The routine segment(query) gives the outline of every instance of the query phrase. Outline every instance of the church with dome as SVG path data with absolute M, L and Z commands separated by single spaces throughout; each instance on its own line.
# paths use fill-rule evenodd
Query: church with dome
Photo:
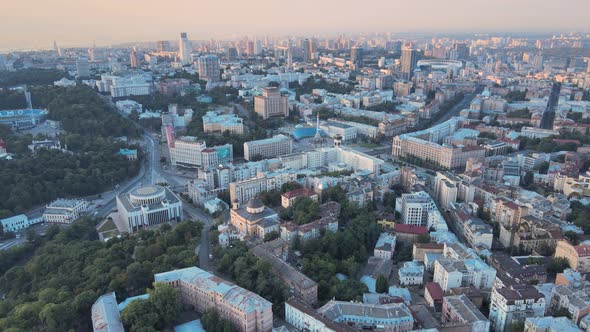
M 245 206 L 241 206 L 238 202 L 234 201 L 230 215 L 230 224 L 244 237 L 264 238 L 265 235 L 274 231 L 278 233 L 280 230 L 280 225 L 278 213 L 272 209 L 265 206 L 261 200 L 257 198 L 250 199 Z

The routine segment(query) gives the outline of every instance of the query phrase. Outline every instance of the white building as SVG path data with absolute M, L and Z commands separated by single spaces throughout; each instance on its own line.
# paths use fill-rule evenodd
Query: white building
M 0 219 L 0 223 L 2 226 L 4 232 L 16 232 L 27 228 L 31 225 L 29 219 L 25 214 L 16 215 L 11 217 Z
M 181 200 L 168 188 L 156 185 L 149 185 L 147 186 L 134 189 L 128 194 L 117 196 L 117 206 L 119 218 L 122 222 L 129 233 L 133 233 L 143 228 L 164 223 L 171 221 L 181 221 L 183 213 Z
M 291 154 L 293 149 L 292 144 L 293 143 L 291 139 L 284 135 L 280 134 L 271 138 L 265 139 L 246 142 L 244 144 L 244 159 L 249 160 L 260 158 L 272 158 L 284 155 Z
M 461 179 L 448 172 L 437 172 L 434 184 L 434 191 L 436 200 L 440 203 L 441 209 L 445 209 L 449 208 L 450 204 L 456 202 L 458 197 L 458 187 L 461 182 Z
M 209 111 L 202 117 L 203 123 L 203 129 L 205 133 L 223 133 L 228 132 L 231 134 L 240 135 L 244 133 L 243 124 L 243 120 L 234 114 L 219 114 L 214 111 Z
M 389 260 L 392 259 L 396 244 L 396 236 L 390 234 L 385 232 L 382 232 L 375 246 L 373 255 L 376 257 Z
M 509 330 L 513 325 L 520 324 L 524 324 L 526 318 L 531 317 L 543 317 L 545 312 L 546 303 L 544 295 L 538 291 L 535 287 L 524 284 L 522 285 L 514 285 L 509 287 L 493 288 L 491 294 L 489 319 L 493 330 L 497 332 L 504 332 Z
M 342 137 L 342 141 L 351 141 L 356 140 L 357 136 L 358 130 L 357 128 L 344 123 L 332 121 L 328 121 L 320 123 L 320 129 L 330 137 L 333 138 L 337 136 Z
M 418 285 L 422 285 L 424 280 L 424 275 L 425 269 L 424 265 L 418 262 L 414 261 L 404 262 L 404 265 L 398 270 L 399 282 L 401 286 Z
M 46 209 L 43 214 L 43 218 L 44 222 L 51 223 L 59 223 L 68 224 L 80 218 L 84 212 L 88 210 L 89 202 L 81 199 L 58 199 L 47 205 Z
M 400 197 L 396 199 L 396 210 L 401 213 L 403 224 L 407 224 L 421 226 L 428 226 L 429 212 L 437 210 L 436 204 L 426 192 L 421 191 L 416 193 L 409 194 L 405 193 Z

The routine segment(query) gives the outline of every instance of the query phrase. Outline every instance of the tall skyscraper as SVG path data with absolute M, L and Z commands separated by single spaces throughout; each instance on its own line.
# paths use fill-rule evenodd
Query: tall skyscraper
M 262 89 L 262 95 L 254 97 L 255 107 L 255 112 L 265 119 L 276 116 L 281 117 L 289 117 L 288 100 L 288 96 L 281 94 L 279 88 L 275 87 L 266 87 Z
M 137 52 L 135 48 L 131 51 L 130 56 L 130 64 L 131 68 L 139 68 L 140 64 L 140 60 Z
M 413 76 L 415 68 L 420 56 L 420 52 L 418 50 L 411 48 L 406 48 L 402 50 L 401 61 L 401 75 L 403 79 L 407 80 L 411 80 Z
M 208 82 L 216 82 L 220 81 L 220 70 L 219 59 L 214 55 L 207 55 L 199 57 L 198 61 L 199 77 L 204 80 Z
M 58 45 L 56 41 L 54 41 L 53 47 L 54 49 L 54 53 L 55 51 L 56 55 L 61 57 L 62 56 L 62 52 L 60 47 Z
M 192 46 L 190 41 L 187 36 L 187 32 L 184 32 L 180 34 L 179 46 L 179 57 L 182 63 L 186 65 L 191 63 L 191 58 Z
M 364 54 L 363 55 L 364 51 L 363 48 L 359 46 L 355 46 L 351 48 L 351 61 L 354 65 L 356 70 L 357 69 L 361 68 L 364 64 L 363 58 Z
M 313 46 L 313 39 L 308 39 L 306 38 L 303 43 L 303 48 L 304 52 L 303 57 L 304 62 L 308 62 L 313 60 L 314 47 Z
M 226 51 L 226 57 L 228 61 L 234 61 L 237 59 L 238 55 L 237 49 L 234 47 L 228 47 Z

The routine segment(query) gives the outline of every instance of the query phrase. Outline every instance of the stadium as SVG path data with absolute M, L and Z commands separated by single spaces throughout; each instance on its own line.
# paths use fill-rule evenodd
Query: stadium
M 463 62 L 456 60 L 434 59 L 426 59 L 424 60 L 419 60 L 417 63 L 417 67 L 422 68 L 429 68 L 433 71 L 440 71 L 447 72 L 451 70 L 456 73 L 463 67 Z
M 38 109 L 23 109 L 19 110 L 0 110 L 0 124 L 9 126 L 15 129 L 19 129 L 28 128 L 32 127 L 42 122 L 46 117 L 49 111 Z

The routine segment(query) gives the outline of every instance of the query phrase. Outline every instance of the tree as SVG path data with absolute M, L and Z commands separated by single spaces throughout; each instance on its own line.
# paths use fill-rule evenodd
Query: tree
M 159 315 L 159 327 L 170 327 L 173 322 L 181 310 L 181 307 L 178 290 L 166 284 L 156 283 L 154 289 L 147 292 L 151 295 L 147 301 L 151 302 L 155 310 Z
M 376 287 L 375 291 L 378 293 L 388 293 L 389 289 L 389 285 L 387 277 L 386 277 L 383 275 L 379 275 L 376 281 Z
M 276 231 L 272 231 L 264 235 L 264 239 L 263 240 L 264 242 L 268 242 L 276 239 L 279 238 L 280 234 Z
M 549 273 L 554 275 L 558 273 L 562 273 L 565 269 L 570 268 L 570 265 L 568 259 L 563 257 L 556 257 L 552 259 L 551 260 L 547 266 L 547 270 Z
M 427 233 L 423 234 L 422 234 L 417 237 L 417 242 L 420 243 L 430 243 L 430 235 Z

